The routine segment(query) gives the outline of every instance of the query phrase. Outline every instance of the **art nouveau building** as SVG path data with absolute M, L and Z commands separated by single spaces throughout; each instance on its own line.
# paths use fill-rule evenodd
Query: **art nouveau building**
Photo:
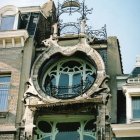
M 0 140 L 74 140 L 108 140 L 115 139 L 124 140 L 138 139 L 140 132 L 139 120 L 140 116 L 139 95 L 140 91 L 139 82 L 139 62 L 137 62 L 137 66 L 132 73 L 132 75 L 123 75 L 119 42 L 116 37 L 107 37 L 106 28 L 105 26 L 98 30 L 94 30 L 87 28 L 86 21 L 87 17 L 91 10 L 86 7 L 85 3 L 77 0 L 64 0 L 62 3 L 55 6 L 53 0 L 50 0 L 41 6 L 25 7 L 5 6 L 0 9 Z M 79 13 L 79 19 L 77 23 L 73 22 L 63 23 L 61 20 L 63 14 L 71 15 L 77 12 Z

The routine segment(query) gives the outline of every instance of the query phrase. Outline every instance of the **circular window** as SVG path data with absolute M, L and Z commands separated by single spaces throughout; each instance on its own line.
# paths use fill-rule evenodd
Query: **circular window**
M 41 69 L 40 76 L 39 84 L 40 83 L 41 88 L 45 94 L 59 99 L 68 99 L 76 97 L 82 94 L 88 90 L 94 82 L 96 78 L 96 69 L 94 65 L 92 64 L 87 60 L 86 59 L 84 60 L 78 57 L 62 57 L 58 59 L 58 57 L 55 58 L 55 60 L 53 56 L 47 63 L 46 61 L 44 65 Z

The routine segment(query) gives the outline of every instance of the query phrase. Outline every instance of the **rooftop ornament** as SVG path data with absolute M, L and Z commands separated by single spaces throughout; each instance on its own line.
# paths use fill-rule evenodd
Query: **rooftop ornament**
M 57 21 L 59 29 L 57 29 L 61 32 L 57 33 L 61 35 L 59 36 L 82 34 L 89 36 L 89 43 L 91 43 L 93 39 L 102 40 L 107 40 L 106 26 L 103 27 L 99 30 L 92 30 L 88 25 L 87 27 L 86 20 L 88 19 L 87 16 L 88 14 L 92 14 L 92 10 L 94 9 L 88 9 L 86 5 L 85 4 L 85 0 L 82 0 L 84 1 L 80 3 L 79 0 L 64 0 L 64 1 L 61 5 L 58 1 L 57 16 Z M 61 15 L 65 13 L 71 15 L 76 12 L 81 14 L 80 15 L 82 16 L 78 17 L 78 22 L 73 22 L 63 23 L 63 21 L 61 19 Z
M 80 8 L 80 4 L 78 0 L 68 0 L 64 1 L 64 2 L 61 7 L 62 12 L 66 12 L 70 13 L 70 14 L 79 10 Z

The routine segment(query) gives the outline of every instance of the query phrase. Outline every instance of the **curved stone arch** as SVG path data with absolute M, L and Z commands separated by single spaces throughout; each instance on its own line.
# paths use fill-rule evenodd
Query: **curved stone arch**
M 39 83 L 38 82 L 38 76 L 39 70 L 42 66 L 44 62 L 49 60 L 52 56 L 54 56 L 59 53 L 63 55 L 64 57 L 67 56 L 71 56 L 77 52 L 82 52 L 93 62 L 94 62 L 97 67 L 97 75 L 96 79 L 94 83 L 88 91 L 81 96 L 75 97 L 74 99 L 78 100 L 83 99 L 88 96 L 90 96 L 96 92 L 99 88 L 105 78 L 106 78 L 105 67 L 104 63 L 101 57 L 97 51 L 92 48 L 87 44 L 79 44 L 75 46 L 71 47 L 62 47 L 55 44 L 51 44 L 50 48 L 43 52 L 36 60 L 33 66 L 31 74 L 32 75 L 32 79 L 34 86 L 38 93 L 41 98 L 42 96 L 42 99 L 48 102 L 48 101 L 53 103 L 56 102 L 63 101 L 61 100 L 63 99 L 57 99 L 53 97 L 50 98 L 47 94 L 46 96 L 45 94 L 40 87 Z M 72 99 L 66 99 L 68 100 L 63 100 L 64 102 L 70 101 Z
M 0 15 L 3 15 L 1 16 L 6 15 L 16 15 L 19 11 L 17 7 L 12 5 L 8 5 L 3 7 L 0 9 Z

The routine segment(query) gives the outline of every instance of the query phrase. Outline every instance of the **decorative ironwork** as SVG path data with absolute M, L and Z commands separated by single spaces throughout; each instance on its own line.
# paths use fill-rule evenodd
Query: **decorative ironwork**
M 84 0 L 82 4 L 81 3 L 82 7 L 81 10 L 82 8 L 82 19 L 87 19 L 87 15 L 89 14 L 93 14 L 92 13 L 93 8 L 89 9 L 87 7 L 85 4 L 85 0 Z
M 84 0 L 81 4 L 79 1 L 80 0 L 66 0 L 61 4 L 58 2 L 57 14 L 58 18 L 59 18 L 61 14 L 66 13 L 73 14 L 71 13 L 77 12 L 81 14 L 82 16 L 82 20 L 83 18 L 86 19 L 86 16 L 89 14 L 91 14 L 93 9 L 92 8 L 90 9 L 89 10 L 85 4 L 85 2 Z
M 81 80 L 81 83 L 76 85 L 70 86 L 58 86 L 58 87 L 54 85 L 50 84 L 50 87 L 48 87 L 47 86 L 46 93 L 50 94 L 48 95 L 59 99 L 67 99 L 76 97 L 83 94 L 85 92 L 89 89 L 92 84 L 92 82 L 88 79 L 87 79 L 84 81 Z
M 69 23 L 60 24 L 60 31 L 61 29 L 60 35 L 62 36 L 66 34 L 79 34 L 80 32 L 80 25 L 77 23 L 73 22 L 69 22 Z
M 59 24 L 60 28 L 60 35 L 69 34 L 78 34 L 80 31 L 80 24 L 76 22 L 65 23 L 63 24 L 59 22 L 61 21 L 60 18 L 61 14 L 65 13 L 69 13 L 69 15 L 70 15 L 76 12 L 81 14 L 81 15 L 80 19 L 79 17 L 77 17 L 81 20 L 85 19 L 86 21 L 87 17 L 85 17 L 89 14 L 91 14 L 92 9 L 88 9 L 87 6 L 86 7 L 84 0 L 81 4 L 78 0 L 65 0 L 61 5 L 58 1 L 57 16 L 57 20 Z
M 62 12 L 67 12 L 71 14 L 71 13 L 76 12 L 80 10 L 80 5 L 81 5 L 78 0 L 68 0 L 64 1 L 64 2 L 61 7 Z
M 90 38 L 88 39 L 91 43 L 94 39 L 101 40 L 107 40 L 107 34 L 106 29 L 106 25 L 103 25 L 105 26 L 98 30 L 91 30 L 88 28 L 86 32 L 86 33 L 89 37 Z
M 87 34 L 88 38 L 88 40 L 90 43 L 93 42 L 94 39 L 101 40 L 107 40 L 107 38 L 106 25 L 100 29 L 99 30 L 95 30 L 89 29 L 91 28 L 86 25 L 87 16 L 89 14 L 91 14 L 93 9 L 88 9 L 88 8 L 85 4 L 85 0 L 82 0 L 84 1 L 80 3 L 79 0 L 64 0 L 64 1 L 61 5 L 58 1 L 57 16 L 57 20 L 59 25 L 59 29 L 60 33 L 58 33 L 62 36 L 66 34 L 76 34 L 83 33 Z M 81 18 L 80 16 L 78 23 L 75 22 L 63 23 L 62 22 L 60 19 L 61 14 L 65 13 L 69 13 L 70 15 L 76 12 L 77 12 L 81 14 Z M 85 26 L 82 26 L 82 21 L 85 21 Z M 88 29 L 86 31 L 85 28 L 87 26 Z M 85 32 L 82 32 L 83 31 Z

